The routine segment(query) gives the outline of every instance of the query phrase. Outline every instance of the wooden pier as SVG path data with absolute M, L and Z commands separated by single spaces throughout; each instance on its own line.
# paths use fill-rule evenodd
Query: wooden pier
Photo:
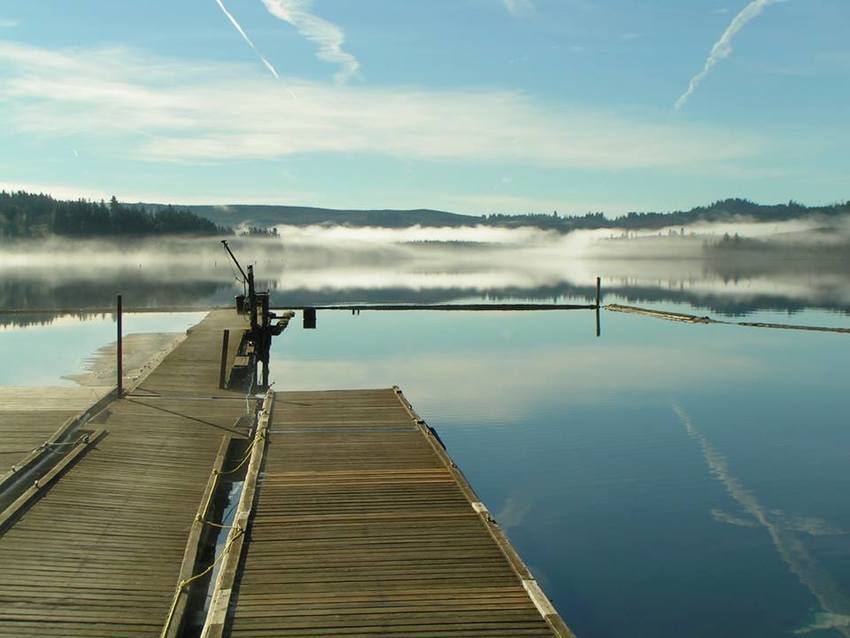
M 63 472 L 41 486 L 8 519 L 0 532 L 0 636 L 125 637 L 158 636 L 171 603 L 192 525 L 224 437 L 242 436 L 248 431 L 245 393 L 218 389 L 221 330 L 245 331 L 245 320 L 232 311 L 219 311 L 211 314 L 129 395 L 113 402 L 85 428 L 101 434 Z M 235 358 L 237 338 L 229 356 Z
M 276 393 L 269 427 L 262 473 L 259 477 L 239 569 L 217 589 L 231 592 L 229 608 L 204 635 L 252 638 L 273 636 L 572 636 L 533 578 L 429 428 L 411 409 L 399 389 Z
M 225 365 L 232 370 L 247 322 L 233 311 L 212 311 L 145 380 L 80 427 L 87 437 L 70 461 L 39 479 L 0 519 L 0 636 L 129 637 L 175 637 L 184 635 L 187 618 L 205 611 L 193 608 L 188 588 L 194 577 L 217 566 L 203 637 L 319 636 L 573 636 L 444 449 L 437 435 L 417 416 L 399 389 L 267 393 L 257 419 L 253 411 L 259 402 L 249 391 L 219 388 L 219 368 L 223 330 L 231 332 Z M 207 518 L 229 448 L 241 441 L 245 476 L 242 497 L 225 546 L 212 556 L 203 547 Z

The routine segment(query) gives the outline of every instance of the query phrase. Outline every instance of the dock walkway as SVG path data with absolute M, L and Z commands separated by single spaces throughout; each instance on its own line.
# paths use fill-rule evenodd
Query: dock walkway
M 227 635 L 237 638 L 327 636 L 550 636 L 572 636 L 428 426 L 415 414 L 398 389 L 276 393 L 263 468 L 258 480 L 254 506 L 245 540 L 241 564 L 233 583 L 221 583 L 219 587 L 232 587 Z
M 109 404 L 106 410 L 86 427 L 103 429 L 104 433 L 48 488 L 0 533 L 0 637 L 42 636 L 124 638 L 159 635 L 172 601 L 192 523 L 207 486 L 212 467 L 225 435 L 243 436 L 247 428 L 245 393 L 218 389 L 222 329 L 231 329 L 229 359 L 232 363 L 240 340 L 235 336 L 246 328 L 245 320 L 233 311 L 211 312 L 132 394 Z

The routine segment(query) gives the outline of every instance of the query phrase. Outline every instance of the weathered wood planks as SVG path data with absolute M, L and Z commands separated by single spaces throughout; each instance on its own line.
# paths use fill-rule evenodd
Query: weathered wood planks
M 228 328 L 235 335 L 244 331 L 245 321 L 230 310 L 210 313 L 131 395 L 110 404 L 92 426 L 108 431 L 0 536 L 0 636 L 101 636 L 105 638 L 159 636 L 175 590 L 195 514 L 205 494 L 210 472 L 224 436 L 243 436 L 249 424 L 244 393 L 218 389 L 221 330 Z M 240 340 L 234 338 L 229 353 L 231 364 Z
M 109 388 L 95 387 L 52 387 L 44 388 L 4 387 L 0 390 L 0 476 L 10 471 L 13 466 L 20 467 L 31 453 L 61 429 L 64 424 L 87 409 L 108 393 Z
M 277 393 L 265 460 L 233 598 L 229 635 L 234 637 L 293 636 L 572 636 L 501 534 L 439 444 L 395 389 L 384 390 Z

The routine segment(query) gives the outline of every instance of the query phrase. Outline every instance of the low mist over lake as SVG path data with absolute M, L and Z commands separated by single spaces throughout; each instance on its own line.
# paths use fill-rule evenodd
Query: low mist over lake
M 415 226 L 401 229 L 339 226 L 276 226 L 278 237 L 231 239 L 235 251 L 250 256 L 263 286 L 269 286 L 274 304 L 315 305 L 345 302 L 366 303 L 428 303 L 466 299 L 544 301 L 585 301 L 593 298 L 595 276 L 602 276 L 606 299 L 631 303 L 683 302 L 719 314 L 741 315 L 760 310 L 796 312 L 808 307 L 845 312 L 850 308 L 850 227 L 845 216 L 826 221 L 809 219 L 774 223 L 700 224 L 649 231 L 610 229 L 564 233 L 533 228 L 496 228 L 481 226 L 450 228 Z M 215 236 L 200 238 L 151 238 L 131 241 L 50 239 L 7 243 L 0 258 L 0 306 L 9 309 L 108 308 L 115 290 L 123 290 L 134 307 L 203 306 L 228 304 L 242 289 L 234 280 L 234 269 Z

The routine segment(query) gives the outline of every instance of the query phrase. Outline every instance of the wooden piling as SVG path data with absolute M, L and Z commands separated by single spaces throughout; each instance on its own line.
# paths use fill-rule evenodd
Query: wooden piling
M 122 326 L 122 295 L 118 294 L 116 301 L 116 313 L 117 335 L 116 360 L 116 391 L 119 398 L 123 395 L 123 359 Z
M 596 276 L 596 302 L 595 304 L 597 309 L 599 309 L 601 302 L 601 278 Z
M 229 329 L 224 329 L 222 335 L 222 345 L 220 363 L 219 388 L 224 389 L 226 385 L 226 379 L 227 365 L 229 341 L 229 336 L 230 332 Z

